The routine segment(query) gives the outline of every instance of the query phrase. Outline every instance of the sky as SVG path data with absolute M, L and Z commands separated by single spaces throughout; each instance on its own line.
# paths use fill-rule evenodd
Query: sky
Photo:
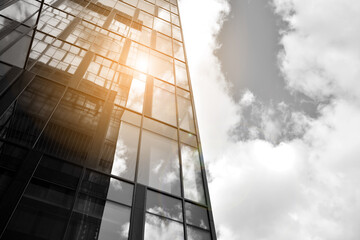
M 329 240 L 356 240 L 360 239 L 360 141 L 360 30 L 360 0 L 350 0 L 180 0 L 180 13 L 195 102 L 203 153 L 207 170 L 213 212 L 219 240 L 235 239 L 262 240 Z

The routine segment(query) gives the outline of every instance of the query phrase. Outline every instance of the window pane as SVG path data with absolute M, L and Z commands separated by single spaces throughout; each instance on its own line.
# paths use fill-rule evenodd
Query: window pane
M 211 237 L 209 232 L 204 230 L 199 229 L 189 226 L 187 226 L 187 234 L 188 240 L 211 240 Z
M 175 90 L 173 87 L 167 84 L 160 82 L 162 81 L 155 80 L 154 83 L 153 91 L 152 106 L 151 110 L 152 114 L 153 117 L 173 125 L 176 125 L 176 115 L 175 96 L 174 92 Z
M 156 50 L 160 51 L 166 54 L 171 56 L 172 54 L 172 49 L 171 38 L 166 36 L 167 35 L 160 34 L 162 33 L 157 33 L 156 36 Z
M 133 187 L 132 185 L 99 173 L 87 170 L 81 185 L 81 192 L 101 198 L 105 199 L 105 198 L 121 203 L 129 205 L 133 204 L 132 203 L 132 195 Z
M 180 28 L 179 28 L 175 26 L 172 27 L 173 33 L 173 38 L 178 39 L 176 40 L 182 41 L 182 38 Z
M 108 199 L 131 206 L 132 204 L 133 189 L 133 185 L 130 184 L 110 177 L 110 181 L 107 198 Z
M 103 109 L 103 101 L 98 99 L 73 90 L 68 90 L 53 115 L 50 121 L 37 144 L 37 149 L 77 163 L 83 163 L 87 156 L 91 142 L 92 136 L 96 129 Z
M 205 204 L 205 200 L 203 183 L 200 163 L 199 154 L 197 149 L 181 144 L 181 153 L 183 169 L 184 194 L 186 198 L 198 202 Z
M 144 240 L 166 239 L 179 240 L 184 240 L 183 226 L 182 224 L 177 222 L 173 221 L 153 215 L 150 214 L 146 214 Z
M 75 205 L 75 211 L 71 218 L 69 228 L 67 232 L 67 239 L 72 239 L 76 240 L 83 239 L 102 239 L 106 240 L 108 239 L 113 240 L 124 239 L 128 239 L 128 235 L 130 216 L 130 208 L 122 205 L 81 194 L 78 199 Z
M 24 197 L 20 202 L 6 229 L 2 239 L 42 239 L 61 240 L 63 236 L 66 227 L 68 215 L 69 214 L 68 210 L 62 208 L 53 203 L 48 201 L 49 199 L 42 201 L 38 199 L 36 200 L 30 198 Z
M 165 21 L 155 17 L 154 20 L 154 26 L 153 28 L 158 31 L 169 36 L 171 36 L 171 24 Z
M 174 128 L 159 122 L 145 117 L 144 120 L 143 124 L 143 128 L 150 130 L 154 132 L 170 138 L 177 140 L 177 132 L 176 128 Z
M 179 161 L 178 156 L 178 150 L 177 143 L 172 140 L 144 130 L 142 134 L 142 138 L 140 154 L 139 170 L 138 181 L 143 184 L 168 192 L 176 195 L 180 195 Z
M 100 228 L 99 235 L 98 239 L 105 240 L 123 240 L 128 239 L 128 235 L 130 222 L 130 208 L 108 201 L 107 201 L 105 205 Z
M 134 178 L 135 169 L 137 153 L 140 129 L 136 127 L 126 123 L 122 122 L 120 129 L 115 151 L 114 160 L 111 173 L 118 176 L 131 180 L 135 179 Z
M 50 115 L 60 98 L 65 88 L 59 85 L 38 77 L 36 77 L 30 84 L 17 100 L 6 112 L 0 119 L 0 136 L 6 139 L 12 140 L 25 145 L 32 145 L 38 137 Z
M 187 76 L 186 65 L 183 63 L 179 61 L 175 60 L 175 66 L 176 84 L 179 86 L 185 89 L 189 90 L 188 78 Z
M 179 116 L 179 122 L 180 128 L 193 132 L 195 132 L 195 129 L 193 115 L 191 101 L 178 95 L 177 98 Z
M 197 146 L 197 141 L 196 136 L 187 132 L 182 131 L 181 129 L 180 132 L 180 141 L 187 144 L 192 146 L 196 148 Z
M 34 31 L 30 31 L 27 35 L 25 35 L 15 43 L 0 56 L 0 60 L 5 62 L 16 66 L 20 68 L 23 68 L 26 60 L 28 50 L 29 50 L 31 40 L 31 36 L 33 32 Z
M 152 28 L 153 22 L 153 16 L 149 14 L 142 11 L 140 11 L 138 19 L 143 22 L 142 23 L 142 24 L 150 28 Z M 139 3 L 140 5 L 140 2 Z
M 84 194 L 80 194 L 78 197 L 74 207 L 74 211 L 71 217 L 69 227 L 67 231 L 67 236 L 65 239 L 79 240 L 80 239 L 97 239 L 101 222 L 101 218 L 103 213 L 104 207 L 106 201 L 101 199 L 96 199 L 98 198 L 88 196 Z
M 6 16 L 18 22 L 22 22 L 23 21 L 27 18 L 29 17 L 38 10 L 39 10 L 40 4 L 39 2 L 26 0 L 20 0 L 22 1 L 17 1 L 6 8 L 0 11 L 0 15 Z
M 208 218 L 207 210 L 204 208 L 187 202 L 185 203 L 186 221 L 187 223 L 205 229 L 209 229 L 209 225 Z
M 142 112 L 143 106 L 144 96 L 145 86 L 145 82 L 142 81 L 135 78 L 132 81 L 130 89 L 129 96 L 127 102 L 126 107 L 138 112 Z
M 76 189 L 80 176 L 82 169 L 81 167 L 74 165 L 70 163 L 52 158 L 45 156 L 43 156 L 40 163 L 35 172 L 35 176 L 46 180 L 55 183 L 66 186 L 71 188 Z
M 158 53 L 154 51 L 151 51 L 149 63 L 149 73 L 154 76 L 168 82 L 173 83 L 174 83 L 174 78 L 173 69 L 172 58 L 169 57 L 163 54 Z
M 159 17 L 165 20 L 170 22 L 170 12 L 165 10 L 166 9 L 159 8 L 158 11 L 158 17 Z
M 147 191 L 146 202 L 146 211 L 159 215 L 167 217 L 176 220 L 181 221 L 183 220 L 182 213 L 182 201 L 162 194 L 151 191 Z
M 182 43 L 178 41 L 174 40 L 173 40 L 174 56 L 176 58 L 180 60 L 185 61 L 185 57 Z

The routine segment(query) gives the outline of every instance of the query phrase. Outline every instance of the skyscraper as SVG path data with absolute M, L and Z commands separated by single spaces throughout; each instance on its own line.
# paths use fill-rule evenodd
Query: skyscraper
M 180 19 L 176 0 L 5 0 L 0 3 L 0 192 L 0 239 L 134 239 L 172 239 L 203 240 L 216 239 L 194 109 L 191 87 L 184 49 Z

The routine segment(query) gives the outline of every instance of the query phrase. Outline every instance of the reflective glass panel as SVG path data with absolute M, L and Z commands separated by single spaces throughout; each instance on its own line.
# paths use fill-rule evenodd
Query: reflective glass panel
M 108 190 L 107 199 L 117 202 L 121 203 L 132 206 L 133 186 L 134 185 L 112 178 L 110 178 L 109 188 Z
M 159 17 L 165 20 L 170 22 L 170 12 L 165 10 L 166 9 L 159 8 L 158 11 L 158 17 Z
M 128 239 L 128 235 L 130 216 L 130 208 L 113 202 L 100 199 L 82 194 L 80 194 L 75 205 L 73 214 L 72 215 L 67 233 L 67 239 L 72 239 L 76 240 L 85 239 L 101 239 L 108 240 Z
M 30 31 L 30 32 L 22 37 L 18 40 L 9 48 L 3 53 L 1 54 L 0 59 L 2 61 L 16 66 L 20 68 L 23 68 L 25 63 L 27 54 L 30 46 L 31 38 L 33 31 Z M 5 43 L 0 43 L 3 44 Z
M 126 107 L 138 112 L 142 112 L 143 106 L 144 96 L 145 86 L 145 82 L 135 78 L 133 78 L 132 81 L 128 98 L 127 102 Z
M 154 76 L 161 79 L 171 83 L 174 83 L 174 78 L 173 69 L 172 58 L 169 57 L 163 54 L 158 53 L 154 51 L 151 51 L 149 63 L 149 73 Z
M 176 195 L 180 195 L 179 161 L 178 156 L 178 149 L 177 142 L 162 136 L 143 130 L 142 135 L 142 139 L 140 153 L 138 180 L 141 183 Z
M 100 227 L 99 235 L 98 239 L 105 240 L 124 240 L 128 239 L 128 235 L 130 223 L 130 208 L 108 201 L 107 201 L 105 205 L 103 214 Z
M 187 132 L 180 130 L 180 141 L 189 145 L 194 146 L 192 147 L 197 147 L 197 140 L 195 135 L 193 134 L 191 134 Z
M 177 40 L 182 41 L 182 38 L 180 28 L 176 27 L 177 26 L 172 26 L 173 35 L 173 39 L 174 38 Z
M 154 80 L 153 96 L 152 101 L 152 106 L 151 110 L 152 114 L 153 117 L 165 122 L 169 123 L 173 125 L 176 125 L 176 115 L 175 96 L 174 91 L 175 91 L 174 87 L 160 81 L 156 80 Z
M 182 213 L 182 201 L 153 191 L 147 191 L 146 202 L 146 211 L 162 216 L 176 220 L 181 221 L 183 220 Z
M 182 61 L 185 61 L 185 58 L 183 46 L 181 42 L 174 40 L 173 40 L 174 56 L 176 58 Z
M 183 63 L 179 61 L 175 60 L 175 65 L 176 83 L 177 85 L 185 89 L 189 90 L 189 87 L 187 74 L 186 65 Z
M 166 36 L 167 35 L 160 34 L 162 33 L 157 33 L 156 36 L 156 50 L 160 51 L 166 54 L 171 56 L 172 54 L 172 49 L 171 38 Z
M 147 240 L 162 239 L 183 240 L 184 238 L 183 225 L 180 223 L 163 218 L 148 213 L 146 214 L 145 225 L 145 230 L 144 239 Z
M 205 208 L 186 202 L 185 205 L 186 222 L 189 224 L 205 229 L 209 229 L 209 223 L 207 211 Z
M 187 239 L 190 240 L 211 240 L 211 237 L 209 232 L 207 231 L 196 228 L 189 226 L 187 226 Z
M 137 153 L 139 138 L 139 134 L 140 130 L 136 127 L 126 123 L 122 121 L 120 128 L 117 142 L 116 143 L 116 147 L 115 151 L 114 160 L 111 173 L 118 176 L 131 180 L 135 179 L 134 178 L 135 169 Z
M 12 4 L 6 8 L 0 11 L 0 15 L 6 16 L 18 22 L 21 22 L 28 18 L 38 10 L 40 6 L 40 2 L 27 0 L 19 0 L 21 1 L 16 1 Z
M 203 183 L 200 163 L 199 154 L 198 150 L 189 146 L 182 144 L 181 147 L 181 153 L 183 169 L 183 173 L 184 193 L 185 197 L 191 200 L 205 204 L 205 200 Z
M 176 128 L 169 126 L 159 122 L 145 117 L 144 120 L 143 124 L 143 128 L 147 129 L 167 137 L 177 140 L 177 132 Z
M 155 17 L 154 20 L 154 26 L 153 28 L 158 31 L 169 36 L 171 36 L 171 24 L 161 19 Z
M 178 112 L 179 124 L 181 128 L 192 132 L 195 132 L 195 129 L 193 115 L 191 102 L 190 100 L 185 98 L 178 95 L 177 98 L 178 108 Z

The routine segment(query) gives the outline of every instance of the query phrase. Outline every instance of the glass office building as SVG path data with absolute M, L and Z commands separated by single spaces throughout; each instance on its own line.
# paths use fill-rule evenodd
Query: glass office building
M 216 238 L 199 139 L 178 8 L 177 0 L 3 0 L 0 3 L 0 239 L 23 240 L 32 239 L 93 239 L 108 240 L 112 239 L 155 240 L 215 240 Z

